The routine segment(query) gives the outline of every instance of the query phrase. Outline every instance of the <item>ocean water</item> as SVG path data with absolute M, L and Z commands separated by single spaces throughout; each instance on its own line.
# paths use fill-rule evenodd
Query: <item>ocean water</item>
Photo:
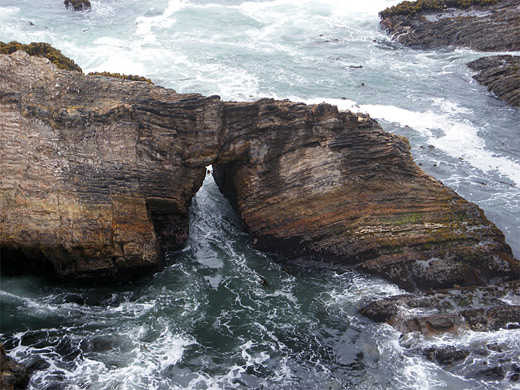
M 385 324 L 376 324 L 357 314 L 358 307 L 372 299 L 402 293 L 396 286 L 366 275 L 283 265 L 252 249 L 232 210 L 209 175 L 193 201 L 190 238 L 182 253 L 169 254 L 168 267 L 160 273 L 130 284 L 94 288 L 62 285 L 35 276 L 1 277 L 1 335 L 10 355 L 34 369 L 30 389 L 437 389 L 519 389 L 518 382 L 496 380 L 477 374 L 481 370 L 498 365 L 520 364 L 520 330 L 484 333 L 467 332 L 443 337 L 400 339 L 400 334 Z M 520 253 L 520 111 L 500 102 L 474 81 L 466 63 L 484 54 L 465 49 L 413 50 L 392 42 L 379 26 L 377 12 L 399 1 L 391 0 L 342 1 L 310 0 L 241 1 L 237 0 L 92 0 L 91 12 L 67 11 L 61 0 L 0 0 L 0 41 L 47 41 L 75 60 L 86 71 L 107 71 L 148 76 L 157 84 L 183 92 L 221 95 L 224 100 L 250 101 L 266 97 L 314 103 L 329 102 L 343 109 L 366 112 L 379 121 L 385 130 L 409 137 L 415 161 L 426 171 L 480 207 L 502 229 L 517 258 Z M 453 345 L 486 352 L 472 355 L 468 360 L 444 369 L 424 358 L 420 350 L 432 345 Z

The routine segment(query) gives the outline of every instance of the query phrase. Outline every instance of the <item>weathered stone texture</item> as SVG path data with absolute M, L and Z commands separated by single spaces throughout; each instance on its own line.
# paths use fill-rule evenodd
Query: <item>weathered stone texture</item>
M 29 381 L 29 375 L 25 366 L 17 362 L 13 359 L 6 355 L 5 349 L 3 343 L 0 342 L 0 389 L 5 390 L 21 390 L 26 388 Z
M 501 232 L 485 218 L 483 212 L 425 173 L 414 163 L 406 139 L 386 132 L 373 120 L 366 116 L 338 111 L 336 107 L 323 104 L 314 106 L 269 100 L 262 100 L 255 103 L 226 103 L 222 120 L 225 145 L 214 166 L 214 175 L 221 190 L 230 199 L 257 248 L 302 263 L 308 262 L 339 268 L 353 266 L 362 271 L 378 275 L 408 290 L 449 287 L 455 285 L 484 285 L 494 278 L 498 280 L 516 278 L 519 271 L 518 261 L 514 260 Z
M 166 248 L 176 249 L 188 235 L 188 209 L 192 197 L 200 186 L 205 174 L 204 166 L 211 162 L 216 151 L 219 98 L 177 94 L 173 91 L 138 83 L 105 78 L 84 76 L 80 73 L 58 70 L 46 60 L 18 52 L 10 56 L 1 56 L 0 71 L 0 156 L 1 160 L 0 199 L 2 266 L 28 266 L 51 270 L 63 278 L 116 279 L 160 269 L 163 263 L 157 236 L 167 238 L 160 241 Z M 28 258 L 33 259 L 28 263 L 8 263 Z

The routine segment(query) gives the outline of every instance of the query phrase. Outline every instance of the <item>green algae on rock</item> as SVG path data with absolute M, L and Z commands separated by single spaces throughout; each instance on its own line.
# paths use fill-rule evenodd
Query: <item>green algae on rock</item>
M 71 59 L 62 54 L 61 51 L 51 46 L 50 44 L 42 42 L 33 42 L 29 44 L 22 44 L 16 41 L 12 41 L 8 43 L 0 42 L 0 54 L 11 54 L 19 50 L 21 50 L 32 56 L 37 56 L 47 58 L 60 69 L 82 72 L 82 69 Z
M 151 79 L 141 76 L 135 75 L 127 75 L 118 73 L 104 72 L 91 72 L 87 74 L 90 76 L 100 76 L 111 77 L 125 80 L 136 81 L 143 81 L 148 83 L 152 85 L 154 85 L 154 84 L 151 80 Z

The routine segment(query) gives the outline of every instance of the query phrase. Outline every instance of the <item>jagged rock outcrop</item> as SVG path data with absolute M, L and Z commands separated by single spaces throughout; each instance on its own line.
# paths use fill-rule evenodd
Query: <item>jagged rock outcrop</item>
M 361 308 L 360 313 L 377 322 L 386 322 L 392 325 L 404 334 L 417 331 L 426 335 L 430 335 L 442 332 L 455 332 L 465 328 L 475 331 L 484 331 L 497 330 L 501 328 L 512 329 L 520 328 L 520 287 L 519 280 L 480 287 L 455 287 L 451 289 L 431 291 L 423 295 L 401 295 L 375 301 Z
M 520 56 L 503 55 L 498 56 L 484 57 L 468 63 L 469 68 L 478 72 L 474 77 L 479 83 L 488 87 L 488 90 L 492 91 L 496 96 L 512 106 L 520 108 Z
M 443 5 L 439 11 L 429 9 L 407 12 L 406 1 L 392 9 L 388 9 L 379 13 L 382 17 L 381 24 L 395 39 L 405 45 L 426 48 L 453 47 L 463 47 L 483 51 L 515 51 L 520 50 L 520 0 L 504 0 L 488 5 L 476 5 L 462 9 Z M 443 1 L 436 0 L 432 3 L 443 3 Z
M 5 390 L 18 390 L 25 389 L 29 381 L 29 376 L 26 367 L 19 363 L 18 363 L 13 359 L 6 355 L 4 345 L 0 342 L 0 389 Z
M 518 280 L 481 287 L 456 287 L 451 289 L 431 291 L 423 294 L 405 295 L 396 296 L 376 301 L 362 307 L 360 313 L 377 322 L 386 322 L 402 332 L 400 343 L 406 354 L 422 355 L 456 375 L 483 380 L 507 380 L 516 383 L 520 378 L 520 367 L 514 362 L 518 355 L 517 346 L 506 343 L 481 343 L 483 342 L 461 344 L 462 338 L 457 341 L 448 337 L 443 342 L 424 347 L 424 343 L 417 342 L 419 333 L 427 338 L 444 333 L 463 334 L 469 330 L 478 332 L 520 328 L 520 285 Z
M 383 277 L 408 290 L 473 285 L 517 278 L 520 269 L 500 231 L 488 221 L 481 210 L 424 173 L 413 161 L 407 139 L 384 132 L 376 122 L 365 115 L 339 111 L 328 104 L 310 105 L 266 99 L 251 103 L 226 103 L 215 97 L 179 93 L 142 82 L 135 82 L 60 70 L 46 60 L 20 52 L 0 58 L 0 204 L 2 268 L 47 269 L 65 279 L 115 280 L 160 270 L 164 251 L 178 249 L 188 236 L 188 208 L 205 175 L 205 166 L 213 163 L 216 182 L 234 206 L 257 248 L 282 255 L 291 260 L 341 268 L 351 267 Z

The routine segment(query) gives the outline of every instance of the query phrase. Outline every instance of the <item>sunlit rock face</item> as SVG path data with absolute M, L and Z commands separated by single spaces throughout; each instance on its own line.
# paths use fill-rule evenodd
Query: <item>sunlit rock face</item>
M 187 238 L 190 201 L 203 182 L 207 165 L 213 164 L 217 184 L 234 206 L 255 247 L 296 262 L 340 268 L 351 267 L 380 276 L 410 290 L 480 284 L 517 278 L 519 267 L 501 233 L 478 208 L 423 172 L 413 161 L 407 139 L 387 133 L 367 115 L 342 112 L 327 104 L 309 105 L 266 99 L 251 103 L 222 102 L 217 96 L 207 97 L 196 94 L 182 94 L 149 84 L 59 70 L 47 60 L 19 53 L 0 56 L 0 202 L 2 266 L 7 271 L 51 272 L 63 279 L 120 280 L 153 272 L 163 268 L 163 252 L 179 249 Z

